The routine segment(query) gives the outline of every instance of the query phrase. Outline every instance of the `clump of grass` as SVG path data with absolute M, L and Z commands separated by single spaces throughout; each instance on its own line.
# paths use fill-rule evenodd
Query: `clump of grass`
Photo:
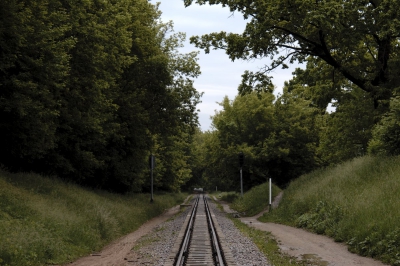
M 269 202 L 269 183 L 265 183 L 260 185 L 259 185 L 252 188 L 243 195 L 243 199 L 238 193 L 237 196 L 233 201 L 231 207 L 237 211 L 247 216 L 252 216 L 257 214 L 264 210 L 268 206 Z M 278 186 L 272 185 L 272 198 L 274 198 L 278 195 L 281 190 Z
M 63 182 L 56 178 L 43 177 L 35 174 L 13 174 L 0 170 L 0 265 L 32 265 L 63 264 L 82 256 L 98 250 L 111 241 L 138 228 L 142 224 L 153 217 L 159 215 L 166 209 L 182 202 L 188 194 L 171 194 L 155 195 L 154 202 L 150 204 L 150 195 L 144 194 L 116 195 L 102 191 L 84 189 L 76 185 Z
M 235 192 L 220 192 L 217 196 L 218 199 L 226 202 L 231 203 L 236 199 L 239 197 L 239 193 Z
M 400 265 L 400 254 L 398 250 L 400 243 L 400 200 L 400 157 L 381 158 L 368 156 L 358 158 L 338 166 L 319 170 L 303 176 L 292 182 L 286 190 L 284 196 L 278 209 L 261 217 L 260 221 L 273 221 L 305 228 L 314 232 L 331 236 L 337 241 L 346 242 L 352 252 L 375 258 L 392 265 Z

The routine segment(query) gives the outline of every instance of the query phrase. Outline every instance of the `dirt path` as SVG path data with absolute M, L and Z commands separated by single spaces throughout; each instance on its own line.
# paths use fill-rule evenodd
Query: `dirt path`
M 304 259 L 314 263 L 313 265 L 329 266 L 357 266 L 361 265 L 366 266 L 380 266 L 387 265 L 373 259 L 359 256 L 348 251 L 346 245 L 339 243 L 328 237 L 311 233 L 302 229 L 287 226 L 273 223 L 262 223 L 256 219 L 262 215 L 262 213 L 255 216 L 239 218 L 242 222 L 250 226 L 259 230 L 271 232 L 272 234 L 278 242 L 280 249 L 284 252 L 301 260 Z M 236 211 L 231 210 L 227 204 L 220 202 L 223 207 L 225 212 L 229 213 L 233 213 Z
M 282 251 L 287 253 L 300 259 L 306 259 L 318 261 L 320 265 L 343 265 L 350 266 L 354 265 L 373 266 L 386 265 L 382 263 L 369 258 L 359 256 L 348 251 L 346 246 L 343 244 L 335 242 L 332 239 L 325 236 L 313 234 L 304 230 L 283 225 L 271 223 L 262 223 L 250 217 L 251 218 L 240 218 L 242 222 L 246 223 L 250 226 L 260 230 L 271 232 L 277 240 Z

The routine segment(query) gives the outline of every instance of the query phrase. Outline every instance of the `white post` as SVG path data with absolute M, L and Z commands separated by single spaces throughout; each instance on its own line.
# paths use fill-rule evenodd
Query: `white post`
M 269 179 L 269 200 L 270 212 L 272 209 L 272 182 L 270 177 Z

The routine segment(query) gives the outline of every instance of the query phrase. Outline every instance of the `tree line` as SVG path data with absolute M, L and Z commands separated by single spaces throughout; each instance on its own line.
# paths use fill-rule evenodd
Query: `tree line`
M 162 190 L 177 191 L 192 176 L 189 165 L 192 137 L 198 125 L 196 105 L 200 102 L 201 94 L 193 87 L 193 81 L 200 73 L 195 52 L 184 54 L 178 53 L 186 34 L 174 32 L 172 22 L 162 23 L 158 4 L 152 4 L 145 0 L 35 0 L 29 1 L 5 0 L 0 2 L 0 166 L 13 171 L 31 171 L 57 176 L 88 186 L 121 192 L 130 191 L 145 191 L 148 187 L 148 156 L 155 153 L 157 160 L 157 169 L 155 173 L 155 186 Z
M 230 8 L 230 12 L 240 12 L 248 22 L 242 34 L 221 32 L 191 37 L 191 42 L 208 53 L 213 49 L 224 49 L 231 60 L 251 60 L 257 58 L 265 58 L 267 63 L 259 72 L 244 72 L 235 99 L 224 98 L 220 104 L 222 109 L 212 117 L 213 130 L 197 134 L 196 141 L 205 153 L 198 153 L 199 162 L 193 170 L 196 181 L 215 188 L 239 190 L 239 173 L 238 154 L 241 150 L 246 156 L 244 170 L 245 187 L 249 188 L 272 177 L 278 185 L 284 186 L 302 174 L 317 168 L 339 163 L 366 154 L 393 156 L 400 154 L 400 49 L 400 6 L 400 2 L 393 0 L 350 1 L 317 1 L 313 0 L 293 1 L 268 0 L 248 1 L 213 0 L 184 0 L 186 6 L 197 4 L 223 5 Z M 294 70 L 292 79 L 286 82 L 281 95 L 273 96 L 272 72 L 279 68 L 286 68 L 293 62 L 301 63 L 304 67 Z M 334 111 L 329 111 L 328 106 L 333 107 Z
M 316 168 L 338 163 L 367 153 L 390 156 L 400 154 L 400 59 L 399 55 L 400 21 L 400 2 L 393 0 L 348 1 L 291 1 L 269 0 L 245 1 L 215 0 L 185 0 L 184 4 L 221 4 L 229 7 L 232 12 L 241 12 L 248 23 L 242 34 L 221 32 L 191 37 L 191 42 L 208 53 L 213 49 L 224 49 L 231 60 L 265 58 L 267 63 L 259 72 L 245 71 L 235 99 L 224 98 L 221 103 L 222 109 L 212 117 L 213 130 L 204 132 L 199 130 L 196 106 L 200 101 L 201 94 L 193 87 L 193 81 L 200 73 L 195 52 L 181 55 L 178 51 L 186 34 L 173 32 L 172 22 L 162 23 L 158 5 L 144 0 L 35 0 L 29 1 L 5 0 L 0 3 L 0 143 L 0 165 L 14 171 L 33 171 L 58 176 L 85 185 L 122 192 L 148 190 L 148 155 L 156 155 L 155 186 L 163 190 L 174 191 L 195 186 L 217 187 L 228 190 L 238 188 L 238 152 L 245 153 L 244 178 L 245 189 L 273 178 L 277 184 L 283 186 L 300 175 Z M 282 94 L 275 96 L 271 73 L 280 67 L 285 68 L 294 61 L 306 66 L 295 70 L 292 79 L 286 82 Z M 335 112 L 327 112 L 327 106 L 334 106 Z

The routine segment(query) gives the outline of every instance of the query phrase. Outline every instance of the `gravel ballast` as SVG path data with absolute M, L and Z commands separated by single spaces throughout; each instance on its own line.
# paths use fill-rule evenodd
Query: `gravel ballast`
M 127 263 L 126 265 L 155 265 L 160 266 L 164 265 L 176 241 L 184 221 L 190 210 L 190 207 L 186 207 L 183 211 L 173 218 L 157 226 L 152 232 L 141 238 L 127 257 L 126 259 Z M 234 259 L 237 265 L 245 266 L 256 265 L 269 265 L 266 258 L 252 241 L 241 233 L 227 216 L 225 212 L 219 210 L 214 203 L 210 199 L 209 204 L 221 229 L 222 233 L 225 235 L 225 239 Z

